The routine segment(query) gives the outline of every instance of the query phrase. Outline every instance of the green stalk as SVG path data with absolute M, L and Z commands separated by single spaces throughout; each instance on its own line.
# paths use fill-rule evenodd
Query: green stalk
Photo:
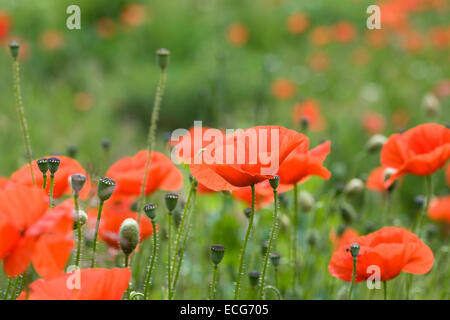
M 53 172 L 50 176 L 50 192 L 49 194 L 50 198 L 49 202 L 50 200 L 50 208 L 53 208 L 54 206 L 53 200 L 54 188 L 54 175 Z
M 15 98 L 16 102 L 16 107 L 21 127 L 24 140 L 27 157 L 30 168 L 30 171 L 33 185 L 36 184 L 33 171 L 32 160 L 32 152 L 29 131 L 27 123 L 25 116 L 24 109 L 21 92 L 20 79 L 20 71 L 19 62 L 15 59 L 13 62 L 14 89 Z
M 8 298 L 9 293 L 13 280 L 13 278 L 9 277 L 8 278 L 8 284 L 6 289 L 5 294 L 3 298 L 3 300 L 7 300 Z
M 81 223 L 79 213 L 79 209 L 78 196 L 76 193 L 74 196 L 74 202 L 75 208 L 77 215 L 78 219 L 77 224 L 77 234 L 78 238 L 76 255 L 75 264 L 78 269 L 80 265 L 81 253 L 81 246 L 82 238 Z
M 234 300 L 237 300 L 239 298 L 239 294 L 242 275 L 246 249 L 249 237 L 253 224 L 255 209 L 255 186 L 251 184 L 252 196 L 251 214 L 246 234 L 244 239 L 243 246 L 241 251 L 239 268 L 238 273 L 238 277 L 236 283 L 235 291 L 234 296 Z
M 147 300 L 149 290 L 151 282 L 151 277 L 153 270 L 157 254 L 157 236 L 156 225 L 153 219 L 151 221 L 153 229 L 153 245 L 151 261 L 149 266 L 148 269 L 145 281 L 144 292 L 143 300 Z
M 13 289 L 10 297 L 9 300 L 15 300 L 16 298 L 16 292 L 19 285 L 19 283 L 20 279 L 24 276 L 21 275 L 17 277 L 16 276 L 14 283 Z
M 298 219 L 298 186 L 295 182 L 293 191 L 294 195 L 294 206 L 293 227 L 293 232 L 292 236 L 293 238 L 292 242 L 293 250 L 292 256 L 293 262 L 292 260 L 293 274 L 293 288 L 294 296 L 296 296 L 297 271 L 297 241 Z
M 95 256 L 97 244 L 97 240 L 100 222 L 102 210 L 104 202 L 102 200 L 99 205 L 96 223 L 96 228 L 94 236 L 93 245 L 93 252 L 91 262 L 91 268 L 94 268 L 95 266 Z
M 217 279 L 218 267 L 218 265 L 216 264 L 214 264 L 213 278 L 211 286 L 210 295 L 210 300 L 214 300 L 215 298 L 215 291 L 216 291 L 215 287 Z
M 387 284 L 386 280 L 384 281 L 383 282 L 384 300 L 387 300 Z
M 171 279 L 172 281 L 171 274 L 171 239 L 172 219 L 172 212 L 169 212 L 168 219 L 168 267 L 167 265 L 168 272 L 168 299 L 170 300 L 172 296 L 172 292 Z
M 277 199 L 277 190 L 275 189 L 273 190 L 274 198 L 274 210 L 272 228 L 266 253 L 265 257 L 261 276 L 260 280 L 259 291 L 259 299 L 263 299 L 263 295 L 265 279 L 266 271 L 270 254 L 272 248 L 272 244 L 276 237 L 278 224 L 277 212 L 278 212 L 277 208 L 278 204 Z
M 127 300 L 130 300 L 130 285 L 129 283 L 126 290 L 126 294 Z M 125 253 L 125 268 L 128 268 L 129 264 L 129 255 L 126 255 Z
M 356 271 L 357 271 L 356 267 L 357 263 L 357 259 L 355 256 L 353 259 L 353 265 L 352 280 L 348 295 L 348 300 L 351 300 L 352 294 L 352 292 L 356 276 Z
M 47 174 L 43 174 L 43 187 L 41 187 L 45 190 L 47 182 Z

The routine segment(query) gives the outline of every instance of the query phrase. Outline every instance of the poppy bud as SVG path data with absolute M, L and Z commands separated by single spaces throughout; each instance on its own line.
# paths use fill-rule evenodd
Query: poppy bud
M 174 210 L 172 216 L 173 222 L 176 228 L 179 228 L 182 218 L 182 216 L 181 211 L 177 210 Z
M 70 176 L 70 182 L 71 186 L 75 193 L 76 194 L 78 194 L 80 192 L 84 185 L 86 181 L 86 177 L 84 175 L 80 174 L 75 174 Z
M 250 207 L 248 207 L 243 210 L 245 216 L 249 219 L 250 219 L 252 210 Z
M 225 247 L 222 245 L 213 245 L 210 247 L 211 251 L 211 261 L 216 265 L 218 265 L 222 260 L 224 256 L 225 251 Z
M 19 54 L 20 48 L 20 44 L 18 42 L 14 40 L 9 45 L 11 56 L 16 60 Z
M 268 242 L 270 241 L 264 241 L 261 246 L 261 250 L 262 256 L 265 256 L 267 252 L 268 246 Z
M 302 119 L 301 117 L 301 130 L 303 131 L 307 131 L 309 127 L 309 120 L 307 118 L 303 117 Z
M 428 116 L 435 116 L 440 112 L 441 108 L 440 102 L 438 98 L 432 93 L 427 93 L 423 99 L 422 104 L 424 109 Z
M 362 192 L 364 189 L 364 184 L 362 180 L 357 178 L 352 178 L 347 184 L 344 189 L 344 193 L 349 196 L 353 196 L 358 194 Z
M 299 195 L 299 204 L 302 211 L 307 212 L 311 210 L 314 206 L 315 204 L 315 200 L 314 198 L 309 192 L 305 191 L 301 191 Z
M 134 251 L 138 244 L 139 240 L 139 228 L 137 222 L 131 218 L 126 218 L 122 223 L 119 232 L 119 244 L 121 249 L 125 255 L 129 255 Z
M 173 193 L 169 193 L 165 195 L 165 202 L 166 206 L 170 213 L 176 208 L 179 196 L 177 194 Z
M 144 211 L 148 218 L 152 220 L 154 220 L 156 217 L 156 211 L 157 205 L 152 203 L 150 203 L 144 206 Z
M 78 226 L 78 224 L 79 222 L 81 227 L 82 226 L 87 222 L 88 218 L 88 217 L 85 211 L 81 210 L 78 210 L 78 214 L 76 210 L 73 211 L 74 217 L 74 223 L 73 227 L 75 230 Z
M 48 167 L 51 174 L 55 174 L 59 168 L 60 164 L 60 159 L 56 157 L 52 157 L 47 159 L 48 163 Z
M 366 149 L 368 153 L 375 153 L 381 150 L 381 149 L 387 140 L 387 139 L 384 135 L 378 134 L 376 134 L 372 136 L 371 137 L 366 144 Z
M 275 268 L 279 268 L 278 267 L 280 263 L 280 259 L 281 257 L 279 253 L 277 253 L 273 252 L 275 253 L 270 253 L 270 259 L 272 264 Z
M 164 70 L 165 70 L 169 62 L 170 51 L 166 49 L 163 48 L 156 51 L 157 58 L 157 62 L 161 69 Z
M 415 207 L 418 211 L 423 209 L 425 204 L 426 199 L 425 198 L 423 195 L 418 195 L 414 197 L 414 203 Z
M 109 151 L 110 147 L 110 140 L 108 139 L 104 139 L 101 141 L 101 145 L 103 149 L 105 152 Z
M 45 158 L 43 158 L 36 161 L 40 171 L 43 173 L 41 174 L 46 174 L 46 171 L 47 173 L 49 167 L 48 164 L 48 160 Z
M 353 206 L 348 203 L 345 202 L 341 204 L 339 208 L 340 210 L 340 214 L 342 219 L 345 223 L 349 224 L 355 219 L 356 215 L 356 213 L 353 207 Z
M 280 178 L 278 175 L 274 175 L 273 177 L 269 179 L 269 182 L 272 188 L 272 189 L 276 190 L 279 184 Z
M 315 231 L 311 231 L 307 233 L 306 237 L 307 243 L 310 245 L 308 246 L 314 247 L 318 244 L 319 240 L 319 236 L 318 235 Z
M 257 271 L 253 270 L 248 273 L 250 283 L 253 288 L 257 286 L 259 282 L 260 273 Z
M 354 258 L 358 257 L 360 249 L 360 248 L 359 244 L 355 243 L 354 243 L 350 245 L 350 251 L 353 258 Z
M 67 149 L 67 153 L 68 157 L 73 158 L 75 158 L 77 154 L 78 148 L 76 145 L 69 145 Z
M 105 201 L 109 199 L 115 190 L 116 184 L 115 180 L 112 179 L 108 177 L 104 177 L 99 180 L 98 185 L 97 194 L 99 198 L 101 201 Z

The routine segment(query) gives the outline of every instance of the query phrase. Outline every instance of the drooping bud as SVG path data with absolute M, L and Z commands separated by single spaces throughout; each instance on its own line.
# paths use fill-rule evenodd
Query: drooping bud
M 315 204 L 315 200 L 313 196 L 309 192 L 302 190 L 299 195 L 299 203 L 300 207 L 303 212 L 307 212 L 311 210 L 314 206 Z
M 157 62 L 161 69 L 164 70 L 165 70 L 169 62 L 170 52 L 170 51 L 164 48 L 163 48 L 156 51 L 157 58 Z
M 101 145 L 103 149 L 105 152 L 109 151 L 110 147 L 110 140 L 105 138 L 105 140 L 104 138 L 101 142 Z
M 269 182 L 272 188 L 272 189 L 276 190 L 277 189 L 279 184 L 280 178 L 278 175 L 274 175 L 273 177 L 269 179 Z
M 350 245 L 350 251 L 353 258 L 359 257 L 358 256 L 360 251 L 360 247 L 359 244 L 355 243 L 354 243 Z
M 352 178 L 347 184 L 344 189 L 344 193 L 349 196 L 354 196 L 360 193 L 364 190 L 364 184 L 362 180 L 357 178 Z
M 13 40 L 9 45 L 10 53 L 14 60 L 17 60 L 19 53 L 20 49 L 20 45 L 17 41 Z
M 48 163 L 48 159 L 44 158 L 43 158 L 36 161 L 40 171 L 43 173 L 41 174 L 46 174 L 47 170 L 48 172 L 49 167 Z
M 210 258 L 211 256 L 211 261 L 216 265 L 218 265 L 222 260 L 224 256 L 225 251 L 225 247 L 222 245 L 213 245 L 209 248 L 211 249 L 211 253 Z
M 78 210 L 78 213 L 75 209 L 73 212 L 74 216 L 74 223 L 73 227 L 75 230 L 78 226 L 78 224 L 79 222 L 81 227 L 82 226 L 87 222 L 88 218 L 88 217 L 85 211 L 81 210 Z
M 270 257 L 269 255 L 272 265 L 276 268 L 278 268 L 278 267 L 280 263 L 280 259 L 281 257 L 279 253 L 277 253 L 273 252 L 275 253 L 270 253 Z
M 384 135 L 378 134 L 374 134 L 376 135 L 371 136 L 367 143 L 366 144 L 366 149 L 368 153 L 374 153 L 379 152 L 387 140 L 387 139 Z
M 97 193 L 98 196 L 101 201 L 105 201 L 109 199 L 115 190 L 116 184 L 115 180 L 112 179 L 108 177 L 104 177 L 99 180 L 98 184 Z
M 248 273 L 250 283 L 253 288 L 254 288 L 258 285 L 260 274 L 260 272 L 253 270 Z
M 308 242 L 309 246 L 314 247 L 318 244 L 319 240 L 319 238 L 318 234 L 314 231 L 309 231 L 306 236 L 307 244 Z
M 353 207 L 349 203 L 345 202 L 339 206 L 340 212 L 341 217 L 343 221 L 347 224 L 351 224 L 351 222 L 355 219 L 356 215 L 356 213 Z
M 441 105 L 439 100 L 434 93 L 427 93 L 423 99 L 422 104 L 425 111 L 429 116 L 435 116 L 439 113 L 441 109 Z
M 152 203 L 150 203 L 146 205 L 145 204 L 144 209 L 143 209 L 146 215 L 149 219 L 154 220 L 156 217 L 156 213 L 157 205 Z
M 125 255 L 129 255 L 134 251 L 138 244 L 139 240 L 139 228 L 137 222 L 131 218 L 126 218 L 122 223 L 119 232 L 119 244 L 121 249 Z
M 86 176 L 85 176 L 81 174 L 75 174 L 70 177 L 70 183 L 73 190 L 76 195 L 80 192 L 84 185 L 86 181 Z
M 55 174 L 59 168 L 60 164 L 60 159 L 56 157 L 52 157 L 47 159 L 48 163 L 48 167 L 51 174 Z
M 250 207 L 248 207 L 243 210 L 245 216 L 249 219 L 250 219 L 252 210 Z
M 166 206 L 170 213 L 176 208 L 179 196 L 177 194 L 173 193 L 167 193 L 165 196 L 165 202 Z
M 309 120 L 307 118 L 303 117 L 302 119 L 301 117 L 301 124 L 300 122 L 301 128 L 301 129 L 304 133 L 305 132 L 308 130 L 309 126 Z

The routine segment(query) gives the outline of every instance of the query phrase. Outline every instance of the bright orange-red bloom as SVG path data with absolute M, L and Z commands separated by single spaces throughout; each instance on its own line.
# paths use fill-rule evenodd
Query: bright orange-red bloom
M 220 142 L 216 141 L 207 146 L 204 151 L 199 155 L 200 159 L 199 164 L 191 164 L 190 169 L 192 174 L 198 181 L 208 188 L 215 191 L 230 190 L 235 190 L 239 187 L 251 186 L 271 177 L 277 172 L 279 167 L 290 153 L 300 144 L 304 141 L 305 137 L 298 132 L 278 126 L 259 126 L 243 130 L 238 130 L 232 134 L 227 134 L 224 141 Z
M 9 179 L 5 177 L 0 177 L 0 190 L 1 190 L 5 189 L 8 183 L 9 183 Z
M 323 46 L 328 44 L 331 40 L 332 35 L 332 31 L 330 27 L 324 26 L 318 26 L 311 31 L 309 39 L 311 43 L 317 46 Z
M 295 95 L 296 91 L 296 84 L 292 81 L 288 79 L 278 79 L 273 82 L 271 89 L 273 96 L 277 98 L 277 99 L 284 100 L 292 98 Z
M 354 25 L 349 22 L 345 21 L 340 21 L 342 22 L 339 22 L 333 26 L 334 36 L 337 41 L 341 43 L 348 43 L 354 40 L 356 36 L 356 30 L 354 26 Z
M 280 175 L 280 185 L 292 185 L 298 183 L 302 183 L 314 175 L 318 176 L 324 179 L 329 179 L 331 174 L 323 165 L 323 163 L 330 151 L 330 141 L 327 141 L 308 151 L 309 145 L 309 139 L 305 136 L 302 142 L 293 152 L 292 151 L 281 165 L 277 175 Z
M 60 159 L 60 165 L 58 171 L 55 173 L 53 197 L 58 198 L 64 195 L 69 194 L 72 192 L 69 180 L 70 176 L 74 174 L 82 174 L 87 176 L 86 172 L 80 164 L 74 159 L 64 156 L 54 156 Z M 10 182 L 25 185 L 32 186 L 32 182 L 29 164 L 28 164 L 12 174 Z M 42 187 L 43 185 L 43 176 L 39 169 L 36 161 L 33 161 L 33 170 L 35 179 L 37 186 Z M 80 197 L 84 199 L 88 196 L 90 189 L 90 181 L 88 176 L 88 180 L 80 193 Z M 47 183 L 46 190 L 48 194 L 50 188 L 49 177 L 49 172 L 47 172 Z
M 10 31 L 11 24 L 11 20 L 9 16 L 4 12 L 0 11 L 0 41 L 8 35 Z
M 367 133 L 372 134 L 381 133 L 385 128 L 385 121 L 384 117 L 380 114 L 376 112 L 372 111 L 369 111 L 365 112 L 362 118 L 362 122 L 363 126 Z
M 376 167 L 378 168 L 373 169 L 370 174 L 366 182 L 366 188 L 370 190 L 384 193 L 387 189 L 387 187 L 385 184 L 385 174 L 386 168 L 380 167 Z
M 44 277 L 55 276 L 62 272 L 70 255 L 70 251 L 74 244 L 72 239 L 73 217 L 73 205 L 72 200 L 68 200 L 48 211 L 48 196 L 41 188 L 15 184 L 4 190 L 0 190 L 0 259 L 4 259 L 3 267 L 6 274 L 12 278 L 25 272 L 31 262 L 38 274 Z
M 111 269 L 95 268 L 89 269 L 82 269 L 73 273 L 68 273 L 52 279 L 39 279 L 35 281 L 30 285 L 30 289 L 28 297 L 29 300 L 120 300 L 128 286 L 131 276 L 131 272 L 129 268 L 115 268 Z M 26 299 L 26 293 L 24 290 L 17 299 L 22 300 Z
M 120 17 L 121 21 L 125 23 L 126 25 L 134 27 L 144 22 L 146 15 L 146 11 L 144 6 L 134 3 L 130 3 L 125 6 L 122 12 Z
M 239 47 L 247 43 L 249 37 L 249 33 L 247 27 L 244 25 L 240 23 L 233 23 L 229 28 L 227 33 L 228 41 L 233 45 L 237 47 Z
M 355 239 L 359 237 L 359 232 L 354 229 L 350 227 L 347 227 L 340 237 L 334 230 L 330 230 L 330 239 L 332 243 L 334 248 L 338 248 L 342 246 L 342 245 L 350 242 L 350 244 L 353 239 Z
M 273 189 L 270 184 L 268 180 L 259 183 L 255 185 L 255 208 L 258 209 L 270 205 L 274 200 Z M 247 187 L 243 187 L 236 190 L 232 192 L 233 196 L 243 201 L 248 205 L 251 206 L 252 200 L 252 194 L 251 189 Z M 293 188 L 293 185 L 280 185 L 277 189 L 278 194 L 288 191 Z
M 295 34 L 299 34 L 305 31 L 307 28 L 309 24 L 309 19 L 304 13 L 298 12 L 294 13 L 288 17 L 286 25 L 290 33 Z
M 436 198 L 431 201 L 430 206 L 428 212 L 430 219 L 440 221 L 444 221 L 448 223 L 450 223 L 450 195 L 445 196 Z
M 445 171 L 446 181 L 448 186 L 450 187 L 450 164 L 448 165 L 447 166 Z
M 324 130 L 326 126 L 326 122 L 322 115 L 320 110 L 319 103 L 313 99 L 309 98 L 304 101 L 296 103 L 293 108 L 293 120 L 296 124 L 300 123 L 302 119 L 308 120 L 308 128 L 312 131 L 320 131 Z
M 426 274 L 431 268 L 434 261 L 434 257 L 430 248 L 425 244 L 414 234 L 402 228 L 392 227 L 386 227 L 365 236 L 349 239 L 341 244 L 333 254 L 328 267 L 329 272 L 332 276 L 348 282 L 352 281 L 353 263 L 353 259 L 349 247 L 353 243 L 359 244 L 360 248 L 359 254 L 357 258 L 357 265 L 355 282 L 360 282 L 368 279 L 374 273 L 373 266 L 378 267 L 380 272 L 380 280 L 383 281 L 392 279 L 399 275 L 402 271 L 415 274 Z
M 394 180 L 399 177 L 406 174 L 411 174 L 421 176 L 431 175 L 436 171 L 444 166 L 446 162 L 450 157 L 450 130 L 443 126 L 432 123 L 417 126 L 400 134 L 395 134 L 390 137 L 384 145 L 381 152 L 381 163 L 384 167 L 396 169 L 387 182 L 388 185 Z
M 138 196 L 141 190 L 145 167 L 148 155 L 147 150 L 140 150 L 135 156 L 123 158 L 113 164 L 108 170 L 106 175 L 116 181 L 117 186 L 112 198 L 116 200 L 132 196 Z M 151 160 L 148 172 L 148 177 L 144 194 L 148 195 L 159 189 L 170 191 L 174 191 L 179 190 L 182 186 L 183 178 L 181 173 L 172 162 L 171 160 L 161 153 L 153 151 L 151 155 Z

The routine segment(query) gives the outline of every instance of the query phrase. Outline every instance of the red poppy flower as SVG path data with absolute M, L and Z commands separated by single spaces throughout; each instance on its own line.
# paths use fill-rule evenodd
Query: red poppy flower
M 323 46 L 328 44 L 331 40 L 332 35 L 332 31 L 330 27 L 326 26 L 319 26 L 315 28 L 310 32 L 309 39 L 311 43 L 317 46 Z
M 48 211 L 48 198 L 45 192 L 39 188 L 20 185 L 14 185 L 4 190 L 0 190 L 0 259 L 4 259 L 3 267 L 6 274 L 12 278 L 25 272 L 31 262 L 40 276 L 47 277 L 54 276 L 62 272 L 68 259 L 74 243 L 72 239 L 73 217 L 73 205 L 72 200 L 68 200 Z
M 313 99 L 309 98 L 304 101 L 296 103 L 293 108 L 293 117 L 294 123 L 298 124 L 303 119 L 308 120 L 308 128 L 312 131 L 321 131 L 325 129 L 326 125 L 325 119 L 322 116 L 318 102 Z
M 82 174 L 87 176 L 86 172 L 80 164 L 74 159 L 64 156 L 54 156 L 60 159 L 60 165 L 58 171 L 55 173 L 54 188 L 53 194 L 54 198 L 58 198 L 64 195 L 69 194 L 72 192 L 69 180 L 70 176 L 74 174 Z M 11 182 L 25 185 L 32 186 L 32 182 L 29 164 L 27 164 L 17 171 L 13 173 L 10 180 Z M 36 161 L 33 161 L 33 172 L 37 186 L 42 187 L 43 185 L 43 176 L 39 169 Z M 89 195 L 90 189 L 90 181 L 88 176 L 88 180 L 80 193 L 80 198 L 85 199 Z M 48 195 L 50 189 L 49 176 L 49 172 L 47 172 L 48 179 L 46 189 Z
M 443 126 L 432 123 L 417 126 L 401 134 L 395 134 L 390 137 L 384 145 L 381 152 L 381 162 L 384 167 L 392 168 L 396 170 L 387 181 L 388 185 L 397 178 L 405 174 L 410 174 L 424 176 L 432 174 L 439 169 L 443 167 L 450 156 L 450 130 Z
M 330 239 L 332 243 L 334 248 L 338 248 L 347 243 L 352 243 L 351 241 L 359 237 L 359 232 L 354 229 L 350 227 L 347 227 L 340 237 L 334 230 L 330 231 Z
M 148 153 L 146 150 L 140 150 L 135 156 L 123 158 L 113 164 L 108 170 L 105 175 L 117 181 L 117 186 L 112 198 L 116 200 L 127 197 L 140 195 Z M 183 178 L 181 173 L 172 162 L 171 160 L 161 153 L 153 151 L 151 155 L 150 165 L 148 171 L 148 176 L 147 183 L 144 194 L 148 195 L 159 189 L 170 191 L 174 191 L 179 190 L 182 186 Z
M 353 266 L 353 259 L 348 247 L 353 243 L 359 244 L 360 248 L 359 254 L 357 258 L 357 265 L 355 282 L 360 282 L 369 278 L 374 273 L 373 266 L 378 267 L 380 272 L 380 280 L 383 281 L 392 279 L 399 275 L 402 271 L 415 274 L 426 274 L 431 268 L 434 261 L 434 257 L 430 248 L 425 244 L 414 234 L 404 229 L 395 227 L 386 227 L 367 235 L 349 239 L 344 243 L 334 252 L 328 267 L 330 274 L 335 277 L 349 282 L 352 280 Z
M 366 182 L 366 185 L 367 189 L 374 191 L 381 192 L 385 193 L 388 187 L 385 184 L 386 170 L 387 169 L 382 167 L 378 167 L 374 169 L 373 169 L 370 174 Z
M 450 223 L 450 195 L 440 197 L 433 199 L 430 205 L 428 212 L 430 219 L 440 221 L 446 221 L 444 222 Z
M 20 295 L 18 300 L 24 300 L 27 298 L 30 300 L 120 300 L 128 286 L 131 276 L 131 272 L 129 268 L 115 268 L 111 269 L 95 268 L 89 269 L 81 269 L 73 273 L 65 274 L 55 278 L 49 279 L 39 279 L 30 284 L 28 298 L 24 290 Z
M 356 30 L 354 26 L 354 25 L 349 22 L 345 21 L 340 21 L 342 22 L 339 22 L 333 26 L 334 36 L 337 41 L 341 43 L 348 43 L 354 40 L 356 35 Z
M 271 89 L 273 96 L 277 98 L 277 99 L 284 100 L 292 98 L 295 95 L 296 91 L 296 84 L 292 81 L 288 79 L 278 79 L 273 82 Z
M 120 228 L 123 221 L 128 218 L 132 218 L 137 221 L 137 213 L 130 210 L 128 203 L 106 203 L 102 212 L 99 229 L 99 237 L 109 245 L 110 247 L 118 249 L 119 245 L 118 241 Z M 142 215 L 139 228 L 140 232 L 140 241 L 142 241 L 153 234 L 153 228 L 151 222 L 146 216 Z M 97 209 L 92 209 L 88 211 L 89 225 L 95 228 L 97 216 Z
M 363 126 L 367 133 L 372 134 L 381 133 L 385 128 L 385 121 L 384 117 L 380 114 L 372 111 L 368 111 L 363 115 L 362 122 Z
M 10 30 L 11 24 L 11 20 L 9 16 L 4 12 L 0 11 L 0 41 L 8 35 Z
M 237 47 L 239 47 L 247 43 L 247 42 L 249 38 L 249 33 L 248 28 L 244 25 L 240 23 L 233 23 L 229 28 L 227 32 L 227 37 L 229 42 L 233 45 Z
M 0 190 L 1 190 L 5 189 L 9 182 L 9 179 L 5 177 L 0 177 Z
M 255 208 L 258 209 L 267 206 L 274 202 L 273 189 L 268 180 L 263 180 L 265 181 L 259 183 L 255 185 Z M 251 189 L 247 187 L 243 187 L 236 190 L 232 191 L 233 196 L 245 202 L 249 206 L 251 206 L 252 200 L 252 194 Z M 280 185 L 277 189 L 278 193 L 286 192 L 293 188 L 293 185 Z
M 305 31 L 307 28 L 309 24 L 309 19 L 304 13 L 300 12 L 297 12 L 290 15 L 287 20 L 286 25 L 290 33 L 295 34 L 299 34 Z
M 238 130 L 232 134 L 227 134 L 223 142 L 217 141 L 207 146 L 204 151 L 199 155 L 201 164 L 190 164 L 190 171 L 197 181 L 212 190 L 218 191 L 227 190 L 235 190 L 239 187 L 251 186 L 273 176 L 288 155 L 300 144 L 304 141 L 305 137 L 301 134 L 295 131 L 278 126 L 259 126 L 243 130 Z
M 280 168 L 277 174 L 280 176 L 280 185 L 292 185 L 298 183 L 303 183 L 313 175 L 319 176 L 324 179 L 329 179 L 331 174 L 323 165 L 323 163 L 330 151 L 330 141 L 327 141 L 308 151 L 309 145 L 309 139 L 305 136 L 302 142 L 286 159 L 280 166 Z

